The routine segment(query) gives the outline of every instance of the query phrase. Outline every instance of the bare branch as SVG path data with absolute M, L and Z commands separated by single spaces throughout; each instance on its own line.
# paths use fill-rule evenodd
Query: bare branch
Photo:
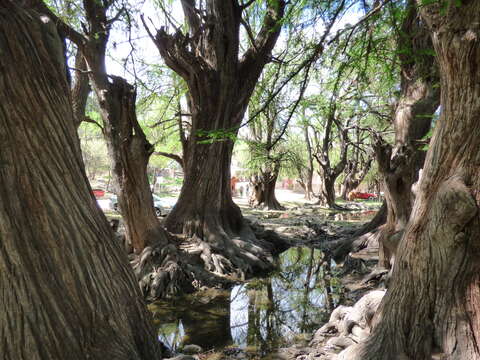
M 121 7 L 115 15 L 115 16 L 108 20 L 107 23 L 109 26 L 111 25 L 119 19 L 126 10 L 125 6 Z
M 176 154 L 171 153 L 159 152 L 154 152 L 154 155 L 157 155 L 166 157 L 171 159 L 175 161 L 183 168 L 183 161 L 182 157 Z
M 240 6 L 240 8 L 242 11 L 246 9 L 254 3 L 255 3 L 256 0 L 250 0 Z
M 246 31 L 252 46 L 254 47 L 256 46 L 255 42 L 255 38 L 251 28 L 249 24 L 242 18 L 240 22 L 242 24 Z M 255 50 L 256 50 L 258 51 L 259 50 L 255 48 Z
M 281 20 L 284 14 L 286 4 L 284 0 L 269 1 L 263 21 L 263 24 L 252 45 L 245 53 L 243 56 L 240 64 L 241 70 L 245 75 L 253 78 L 257 78 L 263 67 L 269 60 L 270 54 L 281 31 Z
M 348 26 L 338 31 L 337 32 L 333 38 L 328 41 L 327 45 L 330 45 L 336 41 L 345 33 L 350 31 L 349 38 L 353 35 L 352 34 L 356 29 L 357 28 L 371 17 L 377 13 L 387 4 L 392 0 L 384 0 L 383 2 L 378 5 L 367 14 L 364 16 L 356 23 L 350 26 Z
M 87 70 L 81 69 L 77 67 L 68 67 L 69 70 L 72 70 L 78 73 L 83 74 L 88 74 L 93 72 L 89 70 Z
M 90 117 L 89 116 L 85 116 L 83 119 L 84 122 L 86 122 L 94 124 L 100 128 L 103 134 L 104 129 L 102 125 L 101 124 Z
M 191 74 L 196 73 L 204 67 L 200 62 L 200 58 L 191 53 L 185 45 L 189 41 L 179 30 L 173 35 L 168 34 L 163 26 L 158 30 L 156 36 L 154 36 L 147 25 L 142 14 L 141 19 L 143 24 L 149 36 L 157 47 L 166 64 L 183 78 L 187 80 Z

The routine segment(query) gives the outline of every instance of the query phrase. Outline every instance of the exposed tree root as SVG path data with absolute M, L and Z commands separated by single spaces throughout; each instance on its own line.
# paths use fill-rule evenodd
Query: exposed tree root
M 349 358 L 344 354 L 347 354 L 351 346 L 354 345 L 367 338 L 370 332 L 372 318 L 376 311 L 385 293 L 383 290 L 374 290 L 364 295 L 353 307 L 339 305 L 332 313 L 329 322 L 320 328 L 315 334 L 310 346 L 317 348 L 316 359 L 323 360 L 345 360 Z
M 131 264 L 138 280 L 144 296 L 147 300 L 152 301 L 159 298 L 171 296 L 181 292 L 188 293 L 194 291 L 194 280 L 192 275 L 188 270 L 188 265 L 183 263 L 181 255 L 173 244 L 169 244 L 165 246 L 158 245 L 146 247 L 140 255 L 132 255 Z
M 195 235 L 187 239 L 169 235 L 168 244 L 160 243 L 146 247 L 141 254 L 130 254 L 131 263 L 147 302 L 180 294 L 190 293 L 203 287 L 227 287 L 261 273 L 266 273 L 274 269 L 274 260 L 273 256 L 285 250 L 289 247 L 286 241 L 273 231 L 265 231 L 262 226 L 256 224 L 252 227 L 246 221 L 238 237 L 231 237 L 223 236 L 211 242 L 207 242 Z
M 377 251 L 378 253 L 379 240 L 381 235 L 381 226 L 386 223 L 387 211 L 386 203 L 384 202 L 374 218 L 357 231 L 351 236 L 342 240 L 335 245 L 335 249 L 333 251 L 333 256 L 335 261 L 339 262 L 343 261 L 348 254 L 353 252 L 354 253 L 366 248 L 370 248 L 372 252 Z

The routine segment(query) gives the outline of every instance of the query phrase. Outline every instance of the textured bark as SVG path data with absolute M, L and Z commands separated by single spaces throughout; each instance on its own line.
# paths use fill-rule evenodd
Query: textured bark
M 241 17 L 243 9 L 237 1 L 223 1 L 214 0 L 206 2 L 205 17 L 192 9 L 193 1 L 182 1 L 190 35 L 178 32 L 174 35 L 167 34 L 162 27 L 155 36 L 151 36 L 166 64 L 182 77 L 188 85 L 188 102 L 191 115 L 191 130 L 184 142 L 184 181 L 178 201 L 166 220 L 165 225 L 169 231 L 197 237 L 204 242 L 204 256 L 206 268 L 219 273 L 231 273 L 234 268 L 239 268 L 240 274 L 251 273 L 253 268 L 266 268 L 271 266 L 269 254 L 253 244 L 255 237 L 244 220 L 240 210 L 231 200 L 230 179 L 230 170 L 233 142 L 228 135 L 212 140 L 209 135 L 226 133 L 237 134 L 251 95 L 265 64 L 270 61 L 270 53 L 280 33 L 280 20 L 283 15 L 285 4 L 283 0 L 269 2 L 261 29 L 257 35 L 254 45 L 239 59 Z
M 432 118 L 439 105 L 440 93 L 438 70 L 433 56 L 428 53 L 433 46 L 426 26 L 421 21 L 417 13 L 415 4 L 411 1 L 408 9 L 408 13 L 403 23 L 398 36 L 398 48 L 403 50 L 399 56 L 401 63 L 401 96 L 397 106 L 393 123 L 395 131 L 395 143 L 393 147 L 380 141 L 376 145 L 376 153 L 380 172 L 384 180 L 383 188 L 387 207 L 387 220 L 380 232 L 380 264 L 388 268 L 393 263 L 398 239 L 404 230 L 410 216 L 415 196 L 411 188 L 418 179 L 418 172 L 424 165 L 425 152 L 421 150 L 422 143 L 418 141 L 425 136 L 431 127 Z
M 106 18 L 111 2 L 101 2 L 94 0 L 84 0 L 85 15 L 88 25 L 83 27 L 85 34 L 78 33 L 49 10 L 41 0 L 25 0 L 34 6 L 37 11 L 47 14 L 53 19 L 58 31 L 75 43 L 82 53 L 87 64 L 89 77 L 98 99 L 103 125 L 103 129 L 112 165 L 112 174 L 115 190 L 118 194 L 119 207 L 122 212 L 126 230 L 126 248 L 134 250 L 135 254 L 129 257 L 143 293 L 148 300 L 152 300 L 181 292 L 192 291 L 194 280 L 190 270 L 181 260 L 192 256 L 181 252 L 172 243 L 177 239 L 171 239 L 156 218 L 147 175 L 147 164 L 153 148 L 146 138 L 136 118 L 135 109 L 136 91 L 124 78 L 107 75 L 105 58 L 110 29 L 115 19 Z M 203 282 L 199 280 L 197 285 L 202 286 Z
M 137 120 L 135 111 L 136 93 L 134 88 L 124 79 L 120 77 L 107 75 L 105 59 L 109 33 L 112 22 L 108 20 L 106 14 L 109 7 L 100 2 L 92 0 L 87 0 L 84 5 L 88 26 L 86 36 L 79 44 L 89 69 L 89 76 L 98 99 L 112 170 L 112 175 L 117 193 L 119 206 L 125 223 L 127 240 L 131 243 L 136 253 L 141 253 L 148 246 L 160 243 L 165 245 L 167 241 L 167 235 L 160 225 L 156 217 L 147 174 L 147 166 L 149 158 L 153 151 L 153 147 L 148 141 Z
M 338 176 L 334 173 L 330 173 L 329 168 L 326 172 L 329 174 L 325 174 L 325 168 L 324 170 L 323 175 L 323 180 L 321 184 L 321 192 L 322 196 L 320 199 L 320 204 L 325 205 L 333 209 L 342 208 L 336 205 L 336 201 L 335 182 Z
M 0 319 L 1 357 L 6 360 L 121 359 L 160 359 L 161 355 L 149 314 L 140 298 L 138 287 L 125 255 L 115 241 L 107 222 L 91 194 L 81 158 L 79 141 L 76 132 L 59 37 L 52 22 L 34 12 L 26 12 L 9 0 L 0 2 L 0 171 L 0 299 L 3 309 Z
M 387 268 L 391 267 L 398 242 L 409 219 L 415 196 L 411 188 L 417 180 L 419 171 L 423 166 L 425 154 L 421 149 L 422 143 L 418 141 L 427 134 L 430 128 L 433 115 L 439 106 L 440 94 L 438 71 L 433 55 L 429 55 L 432 45 L 427 28 L 419 19 L 415 6 L 411 2 L 397 39 L 399 49 L 403 50 L 400 55 L 401 65 L 401 95 L 395 113 L 393 121 L 395 132 L 395 143 L 393 147 L 378 138 L 375 147 L 376 157 L 383 180 L 383 189 L 385 194 L 386 212 L 386 221 L 379 218 L 369 224 L 369 233 L 354 234 L 351 239 L 346 239 L 342 245 L 335 251 L 335 257 L 339 259 L 352 251 L 357 251 L 368 246 L 379 247 L 379 257 L 380 265 Z M 377 225 L 373 230 L 371 225 Z
M 251 181 L 251 185 L 253 190 L 250 201 L 250 204 L 254 206 L 262 206 L 269 210 L 284 210 L 285 208 L 280 204 L 275 195 L 275 189 L 278 176 L 280 168 L 280 164 L 276 163 L 274 169 L 270 172 L 264 172 L 259 175 L 254 177 Z
M 89 82 L 89 78 L 87 72 L 87 65 L 83 56 L 81 52 L 77 50 L 77 53 L 75 57 L 75 67 L 72 87 L 71 90 L 72 104 L 73 108 L 76 127 L 78 128 L 85 119 L 85 113 L 88 97 L 90 93 L 91 89 Z
M 232 274 L 243 277 L 257 270 L 266 270 L 270 268 L 272 257 L 259 246 L 254 234 L 243 218 L 240 209 L 232 200 L 230 184 L 230 161 L 233 144 L 229 142 L 216 142 L 208 145 L 199 144 L 195 146 L 195 155 L 187 156 L 185 166 L 184 181 L 178 201 L 165 221 L 165 225 L 171 232 L 182 233 L 186 236 L 200 241 L 199 249 L 203 251 L 202 258 L 206 269 L 219 274 Z M 221 174 L 220 178 L 215 175 Z
M 443 4 L 422 5 L 421 14 L 431 31 L 440 69 L 442 92 L 442 113 L 435 130 L 419 184 L 411 217 L 398 248 L 398 254 L 393 269 L 392 284 L 375 318 L 376 325 L 368 342 L 351 349 L 348 359 L 427 359 L 434 358 L 447 360 L 480 359 L 480 264 L 477 259 L 480 254 L 479 232 L 480 226 L 478 207 L 480 196 L 479 164 L 480 160 L 480 71 L 480 1 L 463 1 L 457 6 L 452 3 L 442 9 Z
M 137 121 L 135 110 L 136 93 L 133 87 L 124 78 L 112 77 L 110 81 L 104 87 L 101 80 L 97 79 L 94 83 L 94 87 L 101 104 L 104 121 L 104 133 L 112 165 L 114 185 L 118 193 L 118 203 L 125 224 L 127 239 L 138 254 L 146 247 L 159 243 L 166 244 L 167 236 L 161 227 L 155 214 L 154 206 L 147 175 L 147 167 L 149 158 L 153 151 L 153 147 L 146 138 Z

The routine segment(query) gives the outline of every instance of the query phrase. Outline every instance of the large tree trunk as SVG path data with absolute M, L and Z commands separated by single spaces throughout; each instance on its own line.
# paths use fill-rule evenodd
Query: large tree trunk
M 78 33 L 53 14 L 42 1 L 33 0 L 37 10 L 52 17 L 59 30 L 76 44 L 82 53 L 87 64 L 89 77 L 97 96 L 103 123 L 103 129 L 110 157 L 115 190 L 118 194 L 119 205 L 122 212 L 126 230 L 126 247 L 129 251 L 133 248 L 135 254 L 130 256 L 131 262 L 143 293 L 148 300 L 152 300 L 181 292 L 191 291 L 193 287 L 192 269 L 179 260 L 185 258 L 191 259 L 192 255 L 180 251 L 170 243 L 175 242 L 161 226 L 155 215 L 151 193 L 146 172 L 148 160 L 153 150 L 137 120 L 135 111 L 136 91 L 124 78 L 107 75 L 105 58 L 110 29 L 114 19 L 106 18 L 111 2 L 101 2 L 94 0 L 84 0 L 85 17 L 89 25 L 84 27 L 85 35 Z M 200 287 L 204 282 L 198 281 Z
M 318 174 L 322 180 L 319 195 L 319 204 L 326 206 L 332 209 L 346 210 L 336 204 L 336 200 L 335 183 L 337 179 L 344 170 L 347 163 L 348 149 L 349 145 L 348 134 L 348 128 L 344 128 L 335 117 L 336 105 L 334 96 L 330 100 L 332 104 L 325 128 L 325 132 L 321 147 L 317 145 L 317 151 L 314 156 L 318 163 L 319 167 Z M 332 163 L 330 157 L 330 151 L 333 125 L 337 127 L 339 133 L 340 141 L 339 145 L 340 149 L 339 161 L 334 165 Z M 346 124 L 348 127 L 350 120 Z
M 115 241 L 107 222 L 94 200 L 84 171 L 71 103 L 59 37 L 52 22 L 34 12 L 25 12 L 8 0 L 0 2 L 0 169 L 0 294 L 3 310 L 0 319 L 1 354 L 4 359 L 27 360 L 142 359 L 146 360 L 159 359 L 161 355 L 154 331 L 126 256 Z
M 418 174 L 424 163 L 425 152 L 421 150 L 422 144 L 418 142 L 427 134 L 431 126 L 432 118 L 439 105 L 440 92 L 438 72 L 433 56 L 428 53 L 432 46 L 427 27 L 420 21 L 415 5 L 412 0 L 407 11 L 407 15 L 401 27 L 398 42 L 399 49 L 409 49 L 400 55 L 401 65 L 401 87 L 402 95 L 397 106 L 394 119 L 395 139 L 395 144 L 393 148 L 389 145 L 382 142 L 376 144 L 376 153 L 380 172 L 384 180 L 384 190 L 387 207 L 387 221 L 381 230 L 380 241 L 380 264 L 388 268 L 393 262 L 398 240 L 401 236 L 409 219 L 415 196 L 412 191 L 412 187 L 418 179 Z
M 276 184 L 280 168 L 280 164 L 276 163 L 272 171 L 267 171 L 263 172 L 259 175 L 254 177 L 251 181 L 253 191 L 250 203 L 254 206 L 263 206 L 269 210 L 283 210 L 285 209 L 279 202 L 276 197 L 275 192 Z
M 365 160 L 353 160 L 348 163 L 345 178 L 342 185 L 341 196 L 343 200 L 348 200 L 348 194 L 352 191 L 356 189 L 362 182 L 368 173 L 370 169 L 373 158 L 371 157 Z
M 136 91 L 124 78 L 107 75 L 105 60 L 111 22 L 107 17 L 108 4 L 91 0 L 86 0 L 83 5 L 88 23 L 85 36 L 77 33 L 73 36 L 74 30 L 67 30 L 67 35 L 76 42 L 85 59 L 89 72 L 89 77 L 97 97 L 103 122 L 104 134 L 107 143 L 115 189 L 118 194 L 118 201 L 125 225 L 127 240 L 132 246 L 136 254 L 140 253 L 148 246 L 167 243 L 167 236 L 156 218 L 146 170 L 149 158 L 153 151 L 153 147 L 148 141 L 137 120 L 135 111 Z M 59 26 L 63 25 L 59 20 Z
M 153 152 L 153 147 L 146 138 L 138 123 L 135 110 L 136 96 L 135 90 L 125 79 L 118 77 L 112 77 L 105 90 L 100 81 L 96 82 L 95 89 L 99 97 L 104 97 L 101 107 L 104 119 L 104 133 L 112 165 L 114 185 L 118 193 L 118 203 L 125 224 L 127 239 L 132 245 L 136 253 L 140 253 L 145 247 L 160 243 L 166 244 L 167 237 L 156 216 L 151 192 L 147 174 L 147 167 L 150 156 Z
M 336 200 L 335 183 L 337 176 L 331 176 L 325 173 L 330 171 L 324 169 L 323 181 L 321 183 L 320 193 L 319 200 L 319 204 L 323 206 L 327 206 L 328 208 L 341 210 L 344 209 L 336 204 Z
M 181 0 L 190 33 L 167 34 L 164 28 L 160 29 L 155 36 L 150 34 L 166 64 L 182 77 L 188 85 L 188 101 L 191 114 L 191 129 L 184 143 L 184 181 L 178 201 L 165 222 L 167 230 L 195 238 L 202 249 L 202 258 L 207 269 L 216 273 L 247 275 L 258 269 L 272 268 L 272 258 L 269 251 L 261 248 L 248 224 L 244 221 L 240 209 L 232 202 L 230 184 L 230 169 L 233 144 L 232 137 L 236 136 L 252 93 L 265 64 L 269 61 L 271 52 L 280 33 L 280 21 L 284 13 L 285 1 L 281 0 L 268 2 L 262 25 L 252 47 L 239 58 L 240 48 L 240 26 L 244 9 L 238 1 L 207 1 L 204 9 L 195 9 L 196 1 Z M 206 15 L 199 15 L 204 11 Z
M 360 184 L 363 179 L 361 179 L 355 178 L 356 173 L 350 173 L 348 174 L 347 174 L 342 184 L 341 189 L 341 198 L 344 200 L 349 200 L 348 195 L 351 191 L 355 190 Z
M 326 178 L 323 183 L 323 186 L 322 193 L 324 197 L 325 203 L 330 208 L 335 208 L 336 206 L 335 201 L 336 197 L 335 190 L 335 181 L 329 178 Z
M 191 277 L 195 270 L 182 263 L 184 259 L 191 260 L 192 255 L 179 250 L 171 244 L 175 242 L 161 225 L 156 216 L 147 173 L 148 160 L 153 151 L 153 147 L 148 141 L 137 120 L 135 109 L 136 93 L 133 87 L 123 78 L 110 76 L 111 81 L 104 83 L 100 77 L 94 83 L 95 90 L 100 99 L 102 114 L 104 121 L 104 133 L 112 165 L 113 180 L 118 194 L 118 202 L 125 226 L 127 249 L 132 247 L 136 255 L 131 258 L 131 262 L 143 293 L 147 300 L 152 301 L 160 298 L 193 291 L 193 284 L 196 279 L 200 287 L 204 284 L 198 276 Z
M 189 150 L 185 159 L 184 181 L 178 201 L 165 221 L 165 225 L 170 232 L 181 233 L 188 237 L 198 239 L 203 252 L 202 257 L 207 270 L 221 274 L 232 274 L 236 273 L 241 277 L 260 269 L 265 270 L 271 267 L 271 258 L 265 255 L 264 251 L 254 244 L 256 240 L 254 234 L 243 218 L 240 209 L 232 200 L 230 181 L 230 174 L 231 156 L 233 145 L 232 141 L 223 141 L 210 144 L 189 144 Z
M 459 4 L 449 3 L 445 9 L 443 4 L 421 5 L 421 13 L 430 28 L 440 67 L 442 91 L 442 113 L 434 132 L 431 146 L 428 152 L 411 217 L 399 245 L 397 259 L 394 264 L 392 284 L 375 319 L 376 325 L 368 342 L 349 350 L 342 359 L 429 359 L 434 358 L 446 360 L 480 359 L 480 290 L 480 244 L 479 240 L 480 224 L 478 205 L 480 198 L 480 175 L 479 171 L 480 155 L 480 38 L 480 1 L 463 1 Z
M 408 13 L 403 23 L 397 40 L 399 49 L 409 49 L 400 55 L 401 63 L 401 96 L 398 103 L 393 121 L 395 130 L 395 143 L 393 147 L 378 138 L 375 147 L 376 157 L 383 180 L 383 187 L 387 209 L 386 221 L 381 223 L 381 228 L 374 228 L 369 233 L 357 234 L 346 240 L 336 252 L 337 259 L 346 254 L 346 250 L 359 250 L 367 246 L 371 247 L 372 253 L 378 246 L 380 251 L 379 262 L 382 267 L 390 268 L 394 260 L 394 255 L 400 238 L 409 219 L 415 196 L 411 188 L 417 180 L 419 171 L 423 166 L 425 154 L 421 149 L 423 144 L 419 142 L 428 132 L 431 126 L 432 117 L 439 105 L 440 91 L 438 84 L 438 72 L 433 57 L 429 51 L 432 47 L 431 41 L 426 26 L 420 22 L 414 3 L 410 3 Z

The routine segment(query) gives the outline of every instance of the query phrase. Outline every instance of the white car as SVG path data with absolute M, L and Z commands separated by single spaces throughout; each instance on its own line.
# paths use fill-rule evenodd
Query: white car
M 111 210 L 113 209 L 113 205 L 111 199 L 96 199 L 97 203 L 102 210 L 105 211 Z
M 162 214 L 166 214 L 165 208 L 167 205 L 164 200 L 158 196 L 154 194 L 152 194 L 153 199 L 154 203 L 155 215 L 158 217 L 162 216 Z M 110 199 L 110 200 L 112 204 L 112 208 L 116 211 L 120 212 L 119 209 L 118 204 L 118 200 L 116 195 L 113 195 Z

